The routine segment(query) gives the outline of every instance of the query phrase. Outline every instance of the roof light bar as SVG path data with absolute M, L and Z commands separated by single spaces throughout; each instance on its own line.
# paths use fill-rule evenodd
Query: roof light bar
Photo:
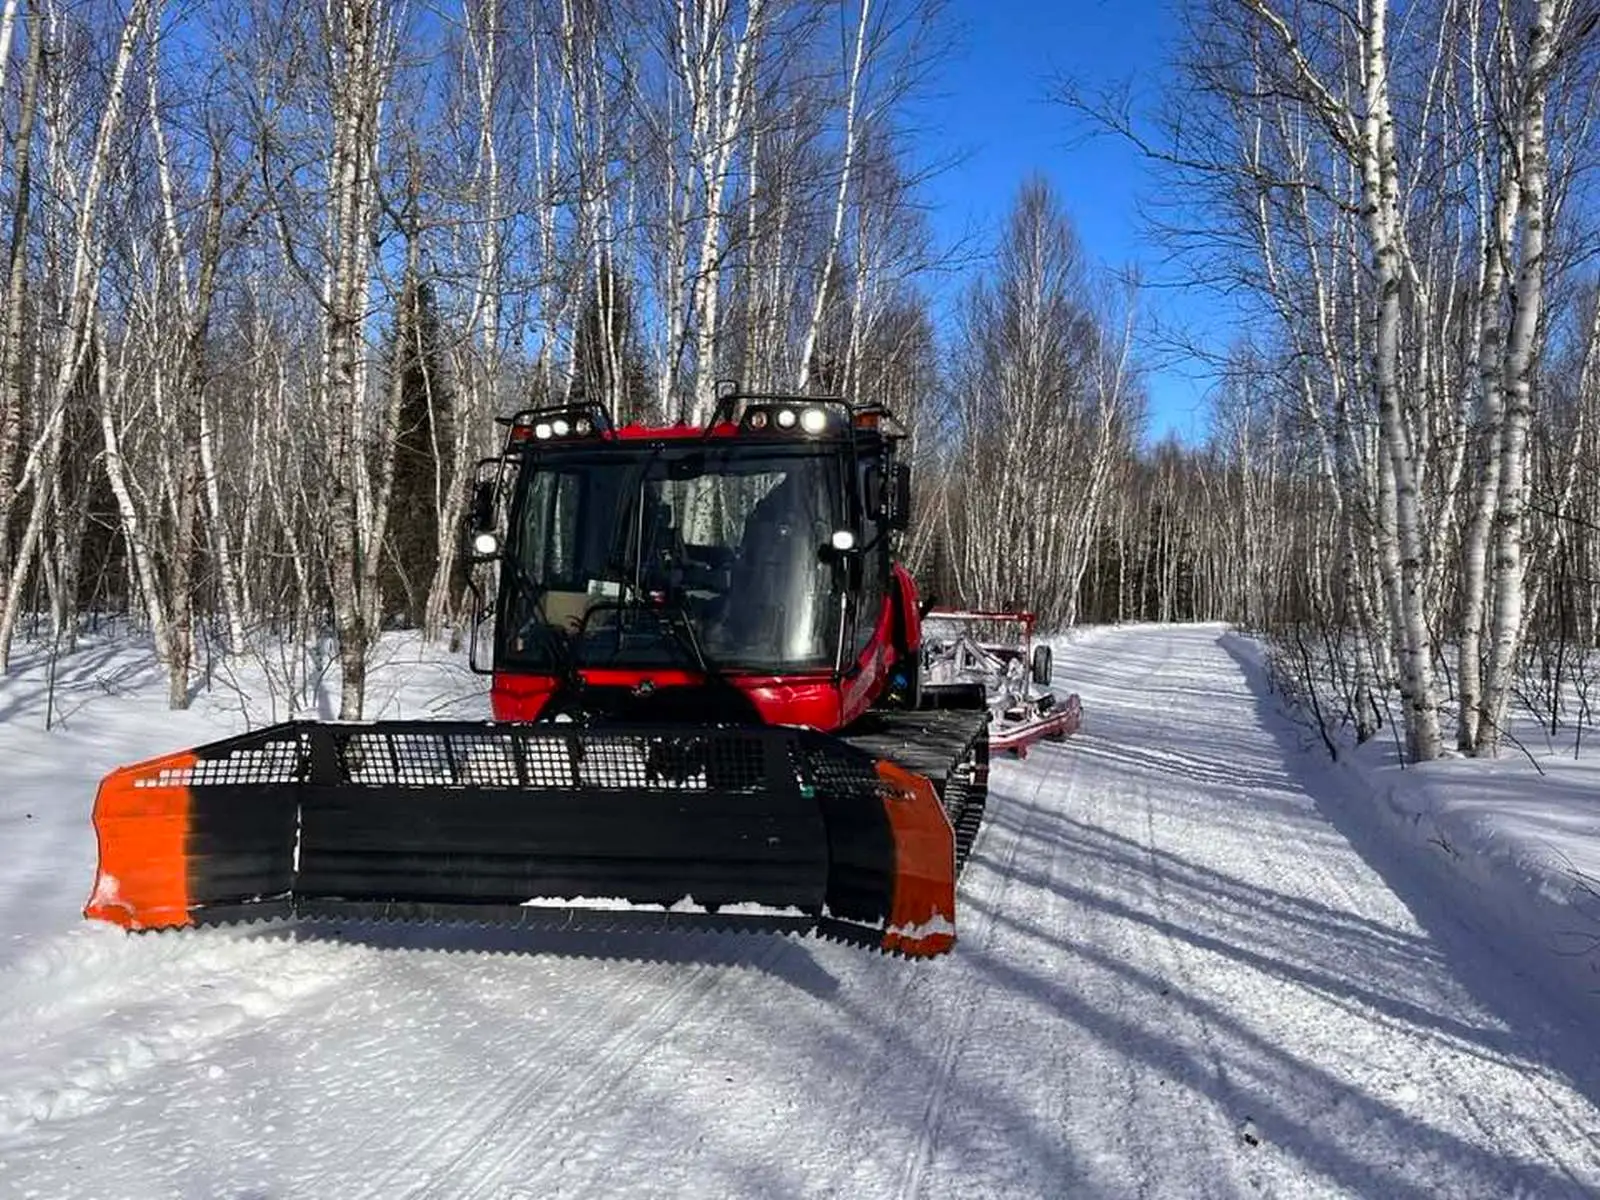
M 789 434 L 802 434 L 813 437 L 825 434 L 832 430 L 841 431 L 849 427 L 848 419 L 822 404 L 806 404 L 803 399 L 798 398 L 792 403 L 752 405 L 742 415 L 742 425 L 747 431 Z
M 509 418 L 499 418 L 508 428 L 508 442 L 515 444 L 531 440 L 544 441 L 605 436 L 612 431 L 610 415 L 600 403 L 579 403 L 524 409 Z

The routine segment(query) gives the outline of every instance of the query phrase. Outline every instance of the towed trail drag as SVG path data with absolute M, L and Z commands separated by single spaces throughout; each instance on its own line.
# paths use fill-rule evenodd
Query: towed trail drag
M 1096 629 L 1057 650 L 1056 683 L 1083 694 L 1085 727 L 1072 741 L 994 763 L 988 816 L 959 885 L 957 947 L 946 958 L 914 963 L 820 940 L 701 932 L 617 935 L 295 922 L 131 936 L 77 918 L 94 869 L 92 840 L 65 831 L 87 823 L 93 777 L 0 802 L 34 812 L 0 870 L 0 1197 L 489 1197 L 723 1195 L 774 1197 L 1583 1196 L 1600 1190 L 1595 1039 L 1517 981 L 1393 863 L 1373 867 L 1324 809 L 1340 784 L 1304 755 L 1221 627 Z M 11 873 L 40 877 L 63 879 L 28 909 Z

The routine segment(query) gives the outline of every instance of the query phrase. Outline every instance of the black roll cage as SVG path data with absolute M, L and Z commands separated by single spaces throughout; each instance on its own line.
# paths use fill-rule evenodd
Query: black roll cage
M 854 404 L 840 396 L 746 391 L 722 381 L 700 445 L 715 438 L 733 444 L 831 447 L 845 459 L 844 485 L 854 527 L 859 534 L 866 521 L 867 497 L 863 494 L 861 468 L 863 461 L 876 459 L 886 484 L 891 482 L 897 444 L 907 435 L 904 424 L 882 403 Z M 462 558 L 467 564 L 498 560 L 504 553 L 476 560 L 465 545 L 477 530 L 492 531 L 510 486 L 510 471 L 537 463 L 543 457 L 618 443 L 615 420 L 600 401 L 576 401 L 528 407 L 495 419 L 508 433 L 501 454 L 480 459 L 474 472 L 473 495 L 463 530 Z M 878 513 L 879 533 L 873 543 L 838 552 L 846 569 L 832 676 L 836 686 L 848 673 L 844 657 L 855 639 L 858 605 L 852 601 L 861 590 L 861 570 L 869 553 L 889 570 L 884 544 L 890 530 L 898 527 L 887 510 Z M 816 406 L 835 411 L 842 418 L 821 434 L 792 433 L 750 434 L 739 424 L 740 405 Z M 469 568 L 466 582 L 478 609 L 469 634 L 469 668 L 479 675 L 493 675 L 499 664 L 498 638 L 492 663 L 487 669 L 478 665 L 478 627 L 484 616 L 497 613 L 507 585 L 502 575 L 495 604 L 490 602 L 475 574 Z M 542 423 L 587 421 L 590 432 L 572 440 L 541 440 L 527 435 Z M 641 449 L 697 443 L 679 437 L 637 438 Z M 732 423 L 742 431 L 736 435 L 719 434 L 715 431 Z

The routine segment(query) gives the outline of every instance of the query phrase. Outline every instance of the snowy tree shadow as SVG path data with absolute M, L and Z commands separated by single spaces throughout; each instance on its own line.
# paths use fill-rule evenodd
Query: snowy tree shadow
M 1427 866 L 1418 862 L 1415 850 L 1397 844 L 1393 835 L 1380 828 L 1372 814 L 1349 802 L 1350 777 L 1332 772 L 1326 762 L 1301 753 L 1301 731 L 1283 711 L 1265 669 L 1233 638 L 1222 638 L 1221 643 L 1238 664 L 1250 688 L 1262 726 L 1273 734 L 1283 751 L 1287 774 L 1314 802 L 1319 812 L 1385 882 L 1429 936 L 1431 945 L 1475 1000 L 1497 1018 L 1501 1030 L 1482 1029 L 1477 1038 L 1486 1049 L 1511 1054 L 1563 1076 L 1592 1102 L 1600 1105 L 1600 1046 L 1590 1031 L 1592 1014 L 1570 1012 L 1568 1004 L 1544 987 L 1533 959 L 1538 952 L 1565 953 L 1563 947 L 1509 946 L 1500 934 L 1486 934 L 1471 907 L 1476 901 L 1442 887 Z
M 990 979 L 994 996 L 1023 995 L 1127 1058 L 1138 1077 L 1205 1096 L 1240 1129 L 1249 1121 L 1254 1135 L 1351 1194 L 1419 1199 L 1439 1194 L 1436 1187 L 1370 1153 L 1373 1141 L 1404 1148 L 1419 1159 L 1447 1162 L 1462 1174 L 1514 1185 L 1519 1195 L 1577 1195 L 1570 1182 L 1542 1163 L 1513 1163 L 1417 1117 L 1383 1096 L 1360 1093 L 1292 1043 L 1270 1037 L 1239 1013 L 1191 989 L 1180 975 L 1143 969 L 1092 937 L 1080 937 L 973 897 L 966 901 L 967 919 L 982 913 L 1007 932 L 1004 951 L 974 946 L 963 951 Z M 1355 978 L 1314 964 L 1360 959 L 1397 970 L 1420 949 L 1380 929 L 1344 922 L 1332 910 L 1310 915 L 1323 926 L 1306 925 L 1307 912 L 1240 888 L 1231 880 L 1190 867 L 1187 881 L 1161 908 L 1185 917 L 1170 921 L 1099 891 L 1013 865 L 1010 876 L 1021 886 L 1048 888 L 1061 897 L 1064 911 L 1094 911 L 1301 986 L 1360 1017 L 1376 1011 L 1387 1027 L 1413 1030 L 1472 1055 L 1517 1069 L 1521 1047 L 1509 1032 L 1467 1025 L 1415 1003 L 1380 973 Z M 1047 821 L 1033 825 L 1033 838 L 1069 862 L 1099 858 L 1105 870 L 1097 878 L 1149 876 L 1150 867 L 1140 847 L 1073 835 L 1074 821 Z M 1121 981 L 1122 1003 L 1097 1003 L 1095 993 L 1030 965 L 1041 956 L 1016 953 L 1015 947 L 1032 943 L 1046 952 L 1045 961 L 1078 963 L 1084 971 Z M 1227 923 L 1214 915 L 1219 905 L 1236 908 L 1243 899 L 1257 911 L 1255 922 L 1218 935 L 1207 930 Z M 1191 1020 L 1199 1025 L 1213 1044 L 1209 1057 L 1171 1031 Z M 1308 1125 L 1304 1111 L 1337 1104 L 1338 1121 Z M 1257 948 L 1276 939 L 1284 944 L 1277 954 Z M 1216 1146 L 1196 1146 L 1200 1157 L 1217 1156 Z
M 150 688 L 162 678 L 160 665 L 153 654 L 129 653 L 125 644 L 110 639 L 88 643 L 69 654 L 62 655 L 52 669 L 45 654 L 31 648 L 21 655 L 11 676 L 0 680 L 0 724 L 36 715 L 42 724 L 48 698 L 53 699 L 56 722 L 64 722 L 86 705 L 109 696 L 122 696 Z

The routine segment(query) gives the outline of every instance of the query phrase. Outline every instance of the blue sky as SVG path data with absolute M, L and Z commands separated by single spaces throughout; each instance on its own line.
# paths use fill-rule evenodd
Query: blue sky
M 1070 74 L 1088 90 L 1132 84 L 1136 104 L 1157 94 L 1176 31 L 1168 0 L 950 0 L 948 17 L 955 44 L 925 105 L 917 140 L 924 160 L 962 153 L 965 159 L 925 184 L 935 232 L 946 245 L 970 237 L 978 250 L 991 250 L 1021 182 L 1035 171 L 1048 177 L 1073 220 L 1090 258 L 1111 269 L 1136 268 L 1148 283 L 1140 299 L 1141 311 L 1165 323 L 1191 326 L 1218 341 L 1226 341 L 1227 330 L 1206 315 L 1215 311 L 1215 299 L 1158 285 L 1175 277 L 1141 227 L 1138 200 L 1150 197 L 1158 181 L 1130 145 L 1109 137 L 1085 138 L 1082 124 L 1049 96 L 1054 78 Z M 1203 438 L 1208 381 L 1201 363 L 1178 361 L 1150 349 L 1151 438 L 1170 432 L 1189 440 Z

